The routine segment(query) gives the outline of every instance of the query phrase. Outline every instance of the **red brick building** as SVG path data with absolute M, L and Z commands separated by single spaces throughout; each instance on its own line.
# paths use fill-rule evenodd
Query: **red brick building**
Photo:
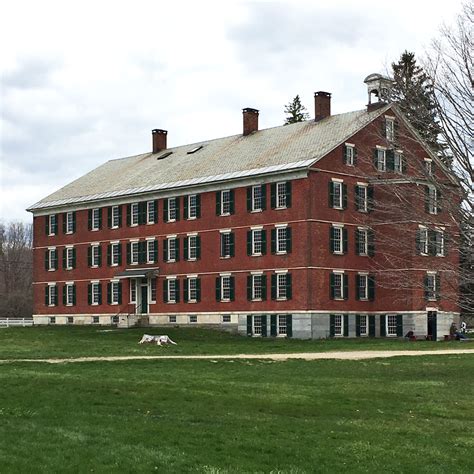
M 382 101 L 370 104 L 371 91 L 383 98 L 381 76 L 371 74 L 366 81 L 369 86 L 369 105 L 363 110 L 331 116 L 331 95 L 322 91 L 315 94 L 315 120 L 259 131 L 257 109 L 243 109 L 243 134 L 167 149 L 167 131 L 152 130 L 153 151 L 143 154 L 108 162 L 30 207 L 34 220 L 34 319 L 36 324 L 134 324 L 140 321 L 151 325 L 188 324 L 221 326 L 251 335 L 311 338 L 328 337 L 401 336 L 411 329 L 416 334 L 440 338 L 458 316 L 456 289 L 446 299 L 442 291 L 447 260 L 456 268 L 457 249 L 446 245 L 447 229 L 452 225 L 440 206 L 442 200 L 435 183 L 453 180 L 445 168 L 419 140 L 397 108 Z M 419 213 L 419 218 L 404 219 L 408 211 Z M 449 273 L 450 285 L 457 275 Z

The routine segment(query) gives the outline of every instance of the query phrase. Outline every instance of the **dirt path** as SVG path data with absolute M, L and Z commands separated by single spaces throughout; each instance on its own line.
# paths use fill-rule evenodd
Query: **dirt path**
M 144 356 L 114 356 L 92 357 L 66 358 L 30 359 L 22 359 L 0 360 L 0 364 L 19 362 L 36 362 L 56 364 L 61 363 L 95 362 L 102 361 L 154 360 L 167 359 L 213 360 L 228 359 L 253 359 L 283 361 L 291 359 L 314 360 L 328 359 L 349 360 L 358 360 L 407 356 L 445 355 L 466 354 L 474 354 L 474 349 L 454 349 L 452 350 L 433 350 L 379 351 L 358 351 L 336 352 L 302 353 L 260 354 L 211 355 L 178 355 Z

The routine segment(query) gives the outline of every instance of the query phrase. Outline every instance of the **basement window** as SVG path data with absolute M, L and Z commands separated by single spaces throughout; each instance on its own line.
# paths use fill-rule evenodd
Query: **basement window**
M 192 154 L 198 151 L 203 148 L 203 145 L 198 145 L 200 146 L 197 146 L 188 151 L 187 154 Z
M 161 160 L 166 158 L 172 154 L 174 152 L 170 151 L 168 151 L 166 152 L 161 155 L 160 155 L 155 159 L 160 160 Z

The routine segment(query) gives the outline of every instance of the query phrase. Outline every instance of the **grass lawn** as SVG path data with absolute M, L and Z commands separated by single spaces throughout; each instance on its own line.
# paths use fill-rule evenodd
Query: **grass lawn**
M 251 338 L 215 330 L 192 328 L 163 328 L 114 329 L 89 326 L 82 327 L 60 326 L 42 326 L 25 328 L 0 328 L 0 359 L 95 356 L 146 355 L 174 354 L 178 355 L 199 354 L 278 353 L 287 352 L 319 352 L 337 350 L 345 351 L 356 350 L 425 350 L 472 347 L 471 345 L 457 341 L 445 342 L 432 342 L 426 341 L 410 342 L 393 339 L 343 339 L 307 340 L 272 338 Z M 137 345 L 143 333 L 154 334 L 167 334 L 179 345 L 167 347 L 160 347 L 149 345 Z
M 5 473 L 64 472 L 84 473 L 88 472 L 194 472 L 219 474 L 247 472 L 276 473 L 357 472 L 474 473 L 474 382 L 474 359 L 471 355 L 456 356 L 450 355 L 356 361 L 288 361 L 284 362 L 223 360 L 216 361 L 188 360 L 93 362 L 74 364 L 15 363 L 0 365 L 0 472 Z M 239 343 L 230 338 L 232 350 L 257 351 L 258 343 Z M 36 349 L 28 338 L 27 345 L 45 354 L 58 354 L 54 347 L 48 348 L 45 339 Z M 50 331 L 64 345 L 65 331 Z M 122 342 L 137 340 L 129 333 L 120 336 Z M 75 329 L 71 331 L 83 341 L 86 333 Z M 100 340 L 89 332 L 91 344 Z M 6 351 L 2 343 L 2 351 L 12 357 L 12 347 Z M 210 350 L 218 344 L 215 340 L 206 347 Z M 36 334 L 44 336 L 49 332 L 41 330 Z M 106 346 L 109 353 L 115 346 Z

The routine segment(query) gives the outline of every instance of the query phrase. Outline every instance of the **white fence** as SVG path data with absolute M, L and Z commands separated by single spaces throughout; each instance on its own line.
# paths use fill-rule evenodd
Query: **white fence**
M 24 327 L 29 326 L 33 326 L 33 319 L 31 318 L 0 318 L 0 327 L 8 327 L 19 326 Z

